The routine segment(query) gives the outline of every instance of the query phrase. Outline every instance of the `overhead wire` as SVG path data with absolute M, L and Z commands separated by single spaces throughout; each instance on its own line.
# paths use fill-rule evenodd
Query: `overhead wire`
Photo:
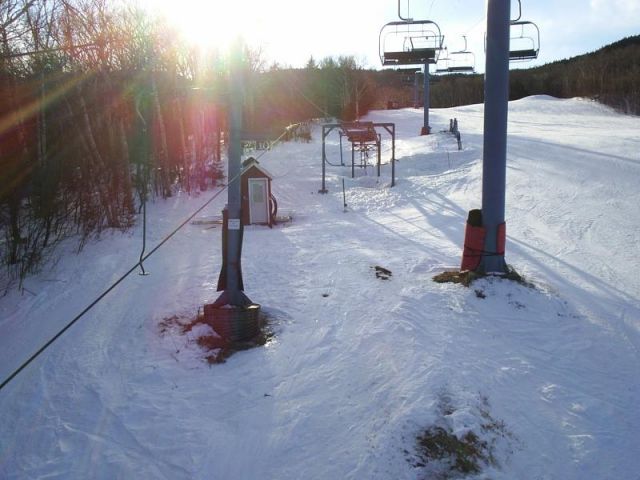
M 321 113 L 322 113 L 325 118 L 332 118 L 333 116 L 323 109 L 323 108 L 319 106 L 302 91 L 295 82 L 292 82 L 291 85 L 302 97 L 302 98 L 315 108 Z
M 232 179 L 186 219 L 180 224 L 151 250 L 146 254 L 135 264 L 78 314 L 62 329 L 33 354 L 17 369 L 7 378 L 0 385 L 0 391 L 33 361 L 59 338 L 72 326 L 101 301 L 107 295 L 133 272 L 146 260 L 157 251 L 170 239 L 223 192 L 228 188 L 228 185 L 237 179 L 239 175 L 237 175 Z
M 437 0 L 432 0 L 432 1 L 429 8 L 427 15 L 427 17 L 429 17 L 431 13 L 433 7 L 436 1 Z
M 312 100 L 297 86 L 296 82 L 292 82 L 291 85 L 303 99 L 311 105 L 326 117 L 332 117 L 323 108 L 319 106 Z M 291 124 L 285 128 L 283 132 L 277 139 L 270 143 L 270 148 L 278 144 L 283 137 L 289 133 L 292 128 L 295 128 L 302 124 L 299 122 L 297 123 Z M 265 150 L 255 158 L 258 160 L 268 152 L 268 150 Z M 286 176 L 291 172 L 289 170 L 283 174 L 279 175 L 274 178 L 281 178 Z
M 469 28 L 464 32 L 464 36 L 468 35 L 469 33 L 470 32 L 476 28 L 480 23 L 486 20 L 486 16 L 483 16 L 478 20 Z
M 256 158 L 256 160 L 260 159 L 263 156 L 274 146 L 278 144 L 283 137 L 290 132 L 291 129 L 295 128 L 301 124 L 299 123 L 294 123 L 296 124 L 291 124 L 286 127 L 285 128 L 282 134 L 273 141 L 269 143 L 269 150 L 265 150 L 259 154 Z

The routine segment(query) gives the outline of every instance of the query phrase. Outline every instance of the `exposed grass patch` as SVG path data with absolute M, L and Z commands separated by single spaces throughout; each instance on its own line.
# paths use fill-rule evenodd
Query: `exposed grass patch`
M 434 276 L 433 279 L 436 283 L 450 283 L 461 284 L 466 287 L 469 287 L 472 282 L 477 278 L 481 278 L 480 275 L 470 271 L 446 271 L 441 273 Z
M 490 414 L 488 400 L 484 397 L 479 397 L 480 405 L 458 409 L 454 407 L 448 393 L 440 396 L 438 407 L 438 419 L 431 425 L 420 431 L 415 440 L 415 450 L 413 454 L 406 452 L 408 460 L 412 466 L 421 470 L 422 478 L 437 480 L 452 480 L 482 473 L 487 467 L 500 468 L 498 448 L 501 441 L 509 444 L 513 439 L 513 435 L 508 431 L 504 422 L 494 419 Z M 456 412 L 476 418 L 475 426 L 460 430 L 457 435 L 454 429 Z
M 430 462 L 437 461 L 448 463 L 450 473 L 470 474 L 480 472 L 483 464 L 494 464 L 494 460 L 489 450 L 487 441 L 481 440 L 472 430 L 460 438 L 442 427 L 432 426 L 417 438 L 419 456 L 423 462 L 416 465 L 424 467 Z M 451 478 L 447 476 L 441 478 Z
M 508 271 L 502 275 L 489 275 L 472 271 L 446 271 L 436 275 L 433 277 L 433 281 L 437 283 L 455 283 L 468 287 L 476 280 L 488 277 L 494 277 L 509 280 L 530 288 L 535 288 L 534 284 L 528 281 L 514 270 L 511 266 L 508 266 Z

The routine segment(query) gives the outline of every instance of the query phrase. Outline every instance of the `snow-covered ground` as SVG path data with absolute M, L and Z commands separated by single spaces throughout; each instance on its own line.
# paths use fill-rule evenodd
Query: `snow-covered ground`
M 460 263 L 467 210 L 481 207 L 482 105 L 431 111 L 432 136 L 420 137 L 421 110 L 373 111 L 368 119 L 397 123 L 397 186 L 390 189 L 390 166 L 385 164 L 379 181 L 370 168 L 351 179 L 349 168 L 328 167 L 328 195 L 319 195 L 321 166 L 318 129 L 312 142 L 280 145 L 259 160 L 274 176 L 274 191 L 281 209 L 292 213 L 293 221 L 272 229 L 252 226 L 245 230 L 243 267 L 246 294 L 267 312 L 277 335 L 266 346 L 234 354 L 225 364 L 208 366 L 192 332 L 185 334 L 161 322 L 173 316 L 192 318 L 203 304 L 213 301 L 221 257 L 219 225 L 189 224 L 144 264 L 150 276 L 131 275 L 0 392 L 0 479 L 430 479 L 430 468 L 416 467 L 416 437 L 434 424 L 460 435 L 472 430 L 493 445 L 496 464 L 469 478 L 514 479 L 640 479 L 640 409 L 640 282 L 638 252 L 640 241 L 640 118 L 623 116 L 588 100 L 533 97 L 510 103 L 507 187 L 507 261 L 535 285 L 535 289 L 496 278 L 477 281 L 470 288 L 432 282 L 433 275 Z M 0 297 L 0 379 L 4 378 L 138 260 L 141 229 L 105 236 L 75 255 L 71 244 L 60 263 L 25 282 L 28 291 Z M 210 196 L 210 191 L 197 198 L 181 195 L 149 207 L 149 243 L 152 247 Z M 442 132 L 454 116 L 459 120 L 464 149 L 459 152 L 451 135 Z M 218 216 L 227 196 L 223 194 L 201 214 L 203 218 Z M 329 160 L 339 161 L 337 135 L 328 137 Z M 375 277 L 375 265 L 393 272 L 387 281 Z M 347 209 L 343 208 L 341 181 L 345 179 Z

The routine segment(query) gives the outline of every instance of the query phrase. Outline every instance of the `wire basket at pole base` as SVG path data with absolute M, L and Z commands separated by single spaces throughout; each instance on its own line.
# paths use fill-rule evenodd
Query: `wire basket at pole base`
M 219 306 L 212 304 L 206 304 L 204 307 L 204 316 L 205 322 L 211 326 L 216 333 L 229 343 L 245 342 L 254 338 L 261 333 L 262 323 L 259 304 L 251 304 L 244 306 L 225 305 Z

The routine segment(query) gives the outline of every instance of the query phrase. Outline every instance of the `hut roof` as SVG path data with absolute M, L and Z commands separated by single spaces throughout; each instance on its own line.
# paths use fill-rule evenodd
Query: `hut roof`
M 249 156 L 242 164 L 242 170 L 241 174 L 243 175 L 249 170 L 253 167 L 260 171 L 266 176 L 271 179 L 273 179 L 273 175 L 267 170 L 262 166 L 260 164 L 255 158 Z

